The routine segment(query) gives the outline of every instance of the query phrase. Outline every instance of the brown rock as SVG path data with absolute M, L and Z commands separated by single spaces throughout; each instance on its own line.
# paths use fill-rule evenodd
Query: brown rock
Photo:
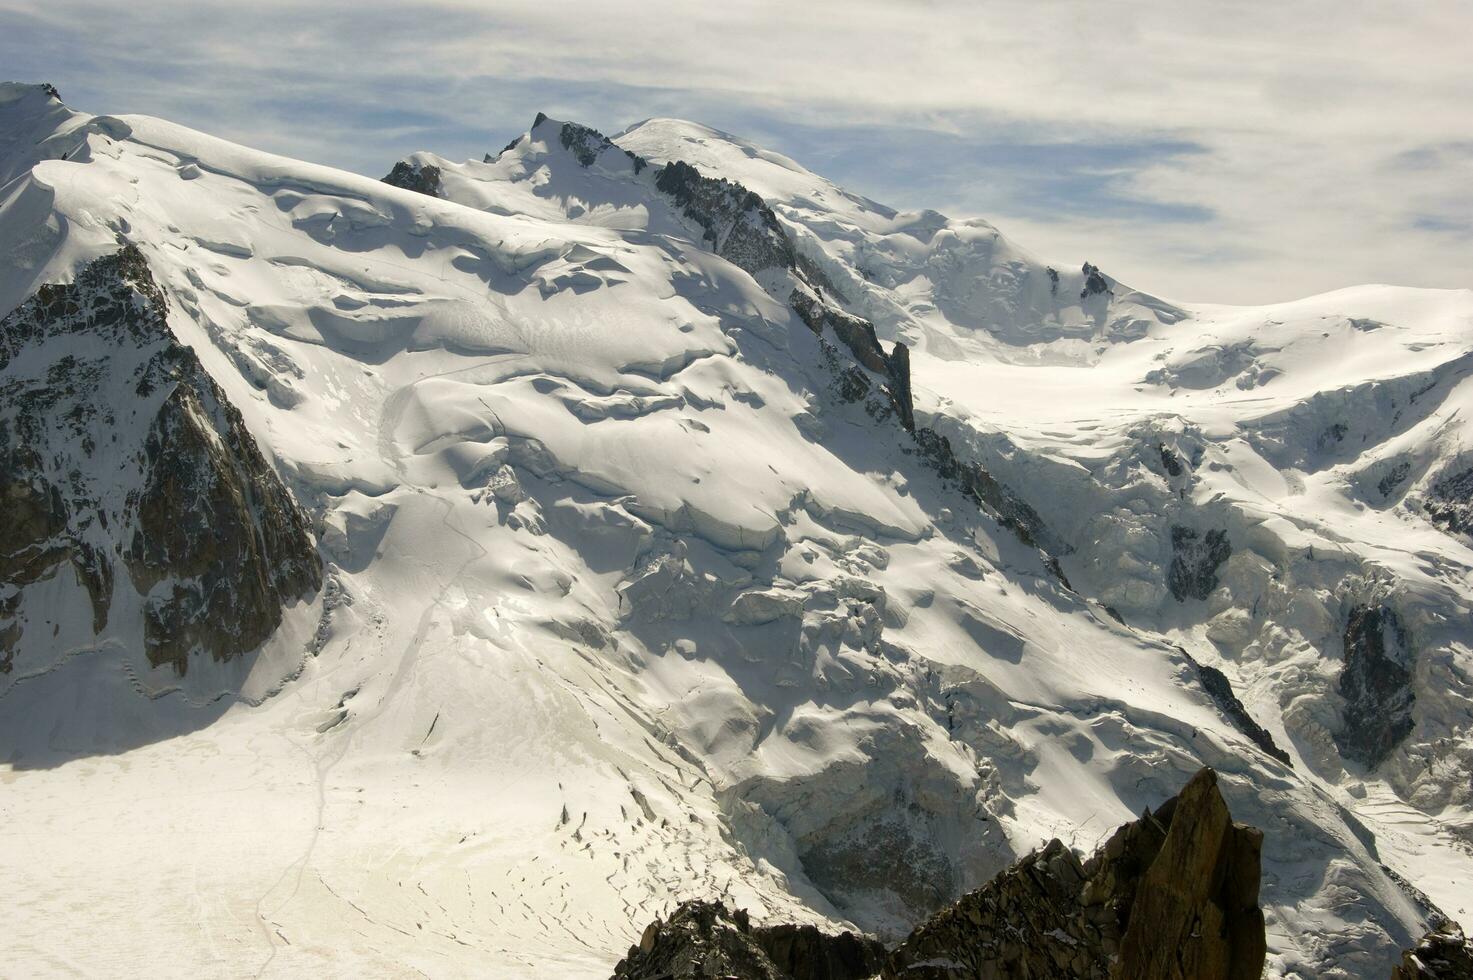
M 1420 940 L 1416 946 L 1404 952 L 1401 964 L 1393 968 L 1390 980 L 1473 980 L 1473 947 L 1457 924 L 1445 921 L 1439 928 L 1430 932 Z
M 1086 863 L 1055 839 L 925 921 L 886 957 L 877 941 L 847 934 L 832 937 L 808 925 L 752 928 L 744 912 L 728 912 L 720 903 L 686 902 L 668 921 L 653 923 L 616 969 L 615 980 L 659 980 L 727 975 L 775 980 L 850 980 L 879 974 L 889 980 L 1258 980 L 1266 955 L 1264 921 L 1258 903 L 1261 832 L 1233 823 L 1212 769 L 1203 769 L 1171 800 L 1118 829 Z M 1408 973 L 1393 980 L 1425 980 L 1473 976 L 1461 973 Z M 1452 949 L 1450 940 L 1436 949 Z
M 1215 772 L 1204 767 L 1175 799 L 1167 837 L 1137 888 L 1114 977 L 1171 980 L 1256 980 L 1261 975 L 1266 950 L 1263 919 L 1257 905 L 1261 832 L 1233 824 L 1217 786 Z
M 980 977 L 1109 980 L 1256 980 L 1261 974 L 1266 950 L 1263 918 L 1257 906 L 1261 833 L 1232 823 L 1212 770 L 1203 768 L 1177 797 L 1120 829 L 1083 865 L 1056 839 L 918 927 L 888 958 L 882 975 L 889 980 L 970 980 Z

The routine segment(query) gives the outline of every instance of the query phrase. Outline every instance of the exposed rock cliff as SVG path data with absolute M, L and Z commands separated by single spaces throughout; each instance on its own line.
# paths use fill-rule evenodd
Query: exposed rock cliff
M 433 165 L 423 165 L 400 161 L 394 166 L 389 174 L 382 179 L 383 183 L 435 197 L 440 197 L 442 189 L 440 169 Z
M 1258 901 L 1261 831 L 1233 824 L 1211 769 L 1202 769 L 1174 799 L 1120 829 L 1083 865 L 1057 839 L 919 927 L 888 959 L 883 976 L 911 980 L 958 980 L 983 977 L 1126 978 L 1133 980 L 1253 980 L 1261 974 L 1265 953 L 1264 924 Z
M 1175 524 L 1171 530 L 1173 557 L 1168 570 L 1167 583 L 1172 594 L 1179 602 L 1190 598 L 1206 600 L 1218 585 L 1217 570 L 1231 555 L 1232 550 L 1225 531 L 1217 529 L 1207 531 L 1205 536 L 1190 528 Z
M 1427 494 L 1424 505 L 1426 513 L 1434 525 L 1450 533 L 1473 534 L 1473 469 L 1467 469 L 1444 477 L 1434 483 Z
M 171 664 L 182 673 L 194 651 L 225 660 L 260 645 L 280 624 L 282 604 L 320 586 L 320 568 L 306 519 L 252 439 L 241 417 L 190 350 L 177 341 L 167 324 L 167 303 L 136 246 L 128 246 L 85 267 L 72 285 L 49 285 L 0 322 L 0 494 L 9 506 L 0 526 L 0 671 L 9 672 L 30 627 L 46 628 L 26 612 L 27 588 L 56 578 L 69 568 L 90 599 L 93 635 L 110 627 L 127 637 L 128 625 L 109 621 L 126 581 L 137 594 L 123 605 L 141 610 L 143 639 L 151 664 Z
M 1415 698 L 1411 685 L 1413 653 L 1407 634 L 1395 610 L 1385 605 L 1362 605 L 1351 609 L 1344 634 L 1344 665 L 1340 674 L 1339 689 L 1346 702 L 1344 727 L 1336 737 L 1343 755 L 1371 767 L 1378 766 L 1413 729 L 1412 709 Z
M 671 196 L 687 217 L 700 225 L 713 251 L 752 274 L 771 268 L 794 268 L 795 260 L 791 243 L 774 214 L 761 197 L 739 184 L 723 179 L 706 177 L 687 163 L 675 161 L 661 168 L 656 177 L 655 188 Z
M 1234 692 L 1228 678 L 1219 670 L 1199 662 L 1182 648 L 1177 648 L 1196 672 L 1200 682 L 1214 702 L 1243 734 L 1267 754 L 1283 763 L 1292 767 L 1291 757 L 1275 743 L 1270 733 L 1257 723 Z
M 830 304 L 795 289 L 789 297 L 789 303 L 807 326 L 821 337 L 827 328 L 841 341 L 861 365 L 885 378 L 889 400 L 902 426 L 910 432 L 915 428 L 910 380 L 909 349 L 904 343 L 896 342 L 889 353 L 884 351 L 869 321 L 850 315 Z

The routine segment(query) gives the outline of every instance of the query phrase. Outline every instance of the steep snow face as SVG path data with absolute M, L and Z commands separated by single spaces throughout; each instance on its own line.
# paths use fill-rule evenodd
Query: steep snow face
M 1428 912 L 1394 874 L 1424 875 L 1418 854 L 1463 861 L 1414 823 L 1391 851 L 1350 812 L 1361 804 L 1324 772 L 1263 754 L 1206 689 L 1176 636 L 1124 625 L 1061 583 L 1037 549 L 999 522 L 1038 512 L 1072 535 L 1060 512 L 1099 499 L 1074 489 L 1091 470 L 1054 449 L 990 451 L 1005 430 L 945 385 L 971 383 L 955 351 L 979 351 L 976 370 L 1053 372 L 1111 355 L 1117 312 L 1158 331 L 1176 308 L 1066 273 L 1051 299 L 993 276 L 1011 247 L 968 223 L 965 246 L 848 218 L 862 202 L 836 198 L 832 220 L 847 230 L 815 244 L 776 184 L 689 154 L 677 181 L 649 148 L 544 118 L 493 160 L 460 164 L 417 153 L 406 166 L 440 170 L 436 196 L 253 151 L 147 117 L 80 117 L 25 89 L 4 88 L 0 101 L 40 138 L 8 149 L 0 207 L 0 310 L 131 241 L 169 301 L 169 329 L 194 351 L 314 522 L 326 571 L 319 595 L 289 612 L 240 677 L 194 691 L 119 654 L 77 658 L 0 700 L 7 825 L 0 863 L 20 902 L 7 921 L 10 957 L 26 972 L 300 975 L 327 972 L 604 976 L 647 922 L 683 898 L 718 898 L 768 916 L 897 932 L 1052 835 L 1086 848 L 1210 763 L 1237 818 L 1266 829 L 1264 890 L 1273 975 L 1358 976 L 1384 971 L 1427 924 Z M 908 339 L 925 421 L 1006 472 L 1008 487 L 960 471 L 873 392 L 896 379 L 866 324 L 886 340 Z M 856 291 L 846 255 L 874 236 L 918 289 L 977 290 L 954 321 L 891 286 Z M 1049 403 L 1019 422 L 1018 440 L 1056 438 Z M 1090 465 L 1105 467 L 1116 444 L 1108 429 Z M 1237 545 L 1216 578 L 1234 581 Z
M 981 219 L 953 220 L 935 211 L 899 212 L 840 188 L 789 159 L 731 135 L 681 120 L 657 119 L 643 122 L 614 138 L 617 144 L 654 162 L 684 161 L 704 171 L 733 179 L 757 192 L 772 206 L 790 232 L 798 250 L 826 275 L 834 293 L 854 312 L 873 321 L 883 337 L 898 337 L 948 359 L 966 360 L 982 355 L 1002 360 L 1088 362 L 1096 341 L 1135 338 L 1155 324 L 1176 322 L 1184 313 L 1171 304 L 1128 288 L 1087 263 L 1079 269 L 1057 268 L 1040 262 Z

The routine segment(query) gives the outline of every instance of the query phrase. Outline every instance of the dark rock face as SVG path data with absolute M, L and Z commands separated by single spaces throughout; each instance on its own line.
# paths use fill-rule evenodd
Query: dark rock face
M 1326 451 L 1343 442 L 1349 430 L 1347 425 L 1341 422 L 1337 422 L 1324 429 L 1316 438 L 1316 447 L 1318 451 Z
M 793 288 L 787 300 L 802 321 L 821 339 L 829 329 L 863 367 L 884 377 L 892 408 L 905 430 L 914 431 L 914 419 L 908 346 L 898 341 L 888 353 L 882 347 L 871 322 L 849 314 L 824 297 L 838 292 L 816 263 L 800 254 L 770 207 L 759 195 L 736 182 L 702 175 L 695 167 L 678 160 L 661 167 L 655 176 L 656 189 L 670 196 L 686 218 L 701 226 L 704 241 L 716 253 L 754 276 L 769 269 L 788 269 L 804 287 Z M 851 393 L 861 386 L 855 378 L 841 378 L 841 385 Z M 868 379 L 863 379 L 864 392 L 847 400 L 858 400 L 868 393 Z
M 1473 944 L 1466 939 L 1462 931 L 1454 922 L 1444 922 L 1441 927 L 1427 934 L 1411 949 L 1404 952 L 1402 962 L 1392 969 L 1391 980 L 1473 980 Z
M 1059 280 L 1059 273 L 1051 266 L 1046 269 L 1050 282 L 1051 295 L 1057 295 Z
M 687 902 L 666 922 L 653 922 L 614 972 L 614 980 L 714 977 L 807 980 L 857 980 L 877 975 L 895 980 L 1258 980 L 1267 954 L 1264 921 L 1258 906 L 1261 832 L 1233 823 L 1212 770 L 1203 768 L 1171 801 L 1120 828 L 1086 863 L 1056 839 L 927 920 L 887 955 L 877 941 L 852 935 L 828 936 L 809 926 L 752 927 L 744 911 L 729 912 L 719 903 Z
M 816 334 L 822 337 L 826 328 L 840 340 L 862 366 L 886 378 L 891 403 L 903 427 L 908 431 L 914 431 L 914 421 L 910 375 L 909 348 L 898 341 L 889 353 L 885 352 L 877 337 L 873 326 L 869 321 L 850 315 L 835 307 L 795 289 L 789 297 L 789 303 L 802 321 Z
M 1257 980 L 1264 966 L 1266 947 L 1263 918 L 1258 906 L 1261 832 L 1233 823 L 1212 771 L 1203 768 L 1172 801 L 1117 830 L 1101 850 L 1083 864 L 1057 839 L 917 928 L 888 958 L 882 975 L 889 980 L 971 980 L 975 978 L 1040 978 L 1108 980 Z
M 483 163 L 491 163 L 496 161 L 503 155 L 519 145 L 523 137 L 519 135 L 508 142 L 494 157 L 488 153 L 483 155 Z
M 921 454 L 944 480 L 955 481 L 963 494 L 979 506 L 991 512 L 1003 525 L 1011 530 L 1026 544 L 1049 551 L 1059 547 L 1040 515 L 1025 501 L 996 479 L 983 467 L 976 463 L 964 461 L 957 456 L 947 437 L 927 427 L 915 429 L 914 437 Z
M 1178 647 L 1178 651 L 1182 654 L 1197 674 L 1198 680 L 1220 710 L 1226 715 L 1236 728 L 1267 754 L 1292 768 L 1292 762 L 1288 754 L 1277 746 L 1270 733 L 1259 725 L 1249 714 L 1239 698 L 1235 694 L 1226 676 L 1220 671 L 1210 666 L 1201 664 L 1182 648 Z
M 1085 277 L 1085 282 L 1080 294 L 1080 300 L 1085 300 L 1094 295 L 1106 295 L 1111 293 L 1109 283 L 1094 265 L 1087 262 L 1082 265 L 1082 271 Z
M 1158 444 L 1158 450 L 1163 467 L 1170 476 L 1175 477 L 1182 475 L 1184 469 L 1180 458 L 1177 453 L 1164 444 Z
M 1171 533 L 1173 550 L 1173 557 L 1167 573 L 1167 584 L 1173 596 L 1181 603 L 1188 598 L 1206 600 L 1218 584 L 1216 571 L 1231 555 L 1232 550 L 1225 530 L 1215 529 L 1208 531 L 1204 537 L 1195 530 L 1181 525 L 1173 525 Z
M 1403 461 L 1398 463 L 1384 476 L 1378 481 L 1377 488 L 1381 498 L 1389 498 L 1395 490 L 1402 485 L 1410 473 L 1411 467 L 1408 462 Z M 1473 493 L 1473 471 L 1469 472 L 1469 491 Z
M 221 660 L 261 644 L 279 625 L 283 602 L 320 586 L 320 568 L 304 518 L 247 431 L 241 417 L 185 347 L 174 348 L 182 352 L 176 386 L 156 418 L 143 448 L 149 478 L 133 502 L 136 528 L 125 557 L 135 589 L 149 597 L 146 607 L 146 643 L 151 663 L 171 663 L 183 674 L 191 651 L 200 649 Z M 171 583 L 161 595 L 156 587 L 167 579 Z
M 681 161 L 674 161 L 661 168 L 656 175 L 655 187 L 672 198 L 685 216 L 703 228 L 703 237 L 715 252 L 751 274 L 770 268 L 795 269 L 796 261 L 792 245 L 773 212 L 760 196 L 736 182 L 703 176 L 697 169 Z
M 1447 532 L 1473 536 L 1473 467 L 1455 474 L 1439 479 L 1429 490 L 1424 505 L 1425 510 L 1433 524 Z
M 728 910 L 722 903 L 693 901 L 682 904 L 667 922 L 658 920 L 647 927 L 637 946 L 615 968 L 612 980 L 683 980 L 687 978 L 730 977 L 757 980 L 858 980 L 876 975 L 885 951 L 877 941 L 847 932 L 834 936 L 810 926 L 783 925 L 753 928 L 745 910 Z
M 1108 978 L 1108 958 L 1119 950 L 1121 909 L 1106 902 L 1088 906 L 1080 899 L 1088 877 L 1079 859 L 1058 840 L 1053 840 L 918 927 L 888 958 L 883 976 L 936 980 L 982 977 L 1029 977 L 1034 976 Z
M 131 584 L 143 601 L 145 646 L 152 664 L 171 664 L 182 673 L 196 650 L 224 660 L 256 647 L 280 625 L 282 603 L 320 587 L 320 567 L 306 519 L 255 444 L 242 419 L 190 349 L 178 343 L 166 322 L 167 303 L 135 246 L 87 265 L 72 285 L 46 286 L 0 323 L 0 494 L 9 505 L 0 524 L 0 671 L 8 671 L 27 624 L 23 606 L 27 587 L 71 569 L 90 597 L 94 634 L 107 626 L 118 577 Z
M 396 164 L 388 175 L 381 181 L 389 185 L 435 197 L 441 197 L 441 169 L 432 165 L 420 165 L 401 161 Z
M 1350 611 L 1344 635 L 1345 660 L 1340 676 L 1339 689 L 1346 702 L 1344 729 L 1335 738 L 1343 756 L 1371 767 L 1379 765 L 1414 728 L 1412 709 L 1415 698 L 1410 684 L 1414 653 L 1398 616 L 1391 607 L 1359 605 Z
M 561 145 L 572 153 L 582 167 L 587 168 L 593 166 L 600 154 L 606 149 L 617 148 L 610 140 L 597 130 L 576 123 L 568 122 L 561 127 L 559 138 Z M 636 175 L 644 169 L 647 163 L 643 158 L 627 150 L 621 150 L 631 162 Z M 539 124 L 546 118 L 539 113 Z

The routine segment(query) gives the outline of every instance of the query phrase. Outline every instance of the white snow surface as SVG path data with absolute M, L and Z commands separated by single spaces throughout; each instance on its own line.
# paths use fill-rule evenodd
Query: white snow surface
M 745 141 L 687 122 L 654 119 L 621 134 L 585 168 L 544 119 L 491 163 L 412 158 L 441 168 L 446 200 L 242 147 L 153 118 L 72 113 L 34 87 L 0 86 L 0 313 L 126 240 L 141 247 L 171 303 L 171 325 L 224 389 L 317 527 L 328 586 L 295 606 L 263 649 L 212 670 L 148 670 L 137 619 L 114 615 L 105 635 L 20 655 L 0 684 L 0 876 L 8 884 L 6 971 L 17 975 L 605 977 L 650 920 L 687 898 L 723 897 L 755 915 L 902 933 L 923 903 L 973 887 L 1053 835 L 1085 851 L 1207 764 L 1217 768 L 1235 818 L 1265 829 L 1263 892 L 1273 977 L 1381 976 L 1429 922 L 1403 878 L 1472 926 L 1470 543 L 1432 527 L 1418 503 L 1439 474 L 1465 467 L 1473 293 L 1367 286 L 1267 308 L 1191 307 L 1124 287 L 1082 299 L 1083 272 L 1048 269 L 982 221 L 892 212 Z M 657 165 L 673 159 L 757 191 L 847 309 L 911 345 L 917 414 L 1034 507 L 1059 541 L 1067 590 L 1028 546 L 927 469 L 901 427 L 837 399 L 819 342 L 786 304 L 786 286 L 718 258 L 652 182 Z M 1394 599 L 1417 645 L 1415 730 L 1375 772 L 1339 758 L 1341 634 L 1350 604 Z M 1172 523 L 1227 529 L 1234 549 L 1210 598 L 1177 602 L 1164 586 Z M 1221 670 L 1295 766 L 1258 752 L 1206 695 L 1177 646 Z M 41 583 L 26 604 L 77 604 L 76 588 Z M 1161 471 L 1161 444 L 1189 463 L 1185 478 Z M 1405 461 L 1391 494 L 1378 485 Z

